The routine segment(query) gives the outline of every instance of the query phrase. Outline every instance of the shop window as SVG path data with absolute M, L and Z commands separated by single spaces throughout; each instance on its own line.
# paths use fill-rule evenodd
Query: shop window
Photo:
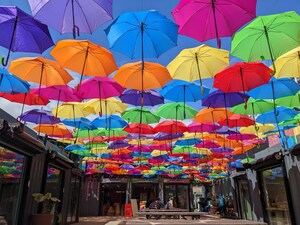
M 283 174 L 282 167 L 276 167 L 276 168 L 265 170 L 261 172 L 262 189 L 264 200 L 265 209 L 267 213 L 269 225 L 287 225 L 292 224 L 291 221 L 285 185 Z
M 76 176 L 72 176 L 71 180 L 70 189 L 70 193 L 68 205 L 68 214 L 67 221 L 68 223 L 77 222 L 78 212 L 79 200 L 80 188 L 80 184 L 81 178 Z
M 8 224 L 9 225 L 14 225 L 17 223 L 17 219 L 20 202 L 23 185 L 23 174 L 25 170 L 25 165 L 26 157 L 6 149 L 0 146 L 0 221 Z
M 189 208 L 189 192 L 188 185 L 167 184 L 166 186 L 165 184 L 165 191 L 164 189 L 165 195 L 165 201 L 172 205 L 172 206 L 176 208 L 187 209 Z

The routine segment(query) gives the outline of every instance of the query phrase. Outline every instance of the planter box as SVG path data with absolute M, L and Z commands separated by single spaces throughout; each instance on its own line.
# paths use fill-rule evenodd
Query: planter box
M 35 214 L 31 215 L 31 225 L 50 225 L 52 224 L 53 214 Z

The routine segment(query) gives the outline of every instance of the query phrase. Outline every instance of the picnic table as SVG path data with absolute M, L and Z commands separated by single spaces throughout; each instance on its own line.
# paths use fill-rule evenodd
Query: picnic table
M 171 209 L 144 209 L 136 213 L 136 215 L 141 216 L 146 216 L 147 219 L 155 218 L 156 219 L 166 218 L 167 219 L 188 219 L 185 217 L 189 216 L 193 219 L 192 220 L 196 219 L 200 219 L 200 216 L 206 214 L 202 212 L 190 212 L 186 209 L 183 209 L 173 208 Z

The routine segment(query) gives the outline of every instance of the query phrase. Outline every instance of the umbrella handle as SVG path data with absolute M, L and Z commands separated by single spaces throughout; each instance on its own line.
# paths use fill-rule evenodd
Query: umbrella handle
M 73 39 L 76 39 L 76 35 L 78 38 L 80 35 L 79 27 L 75 25 L 73 27 Z
M 9 52 L 6 58 L 3 57 L 2 60 L 2 62 L 1 62 L 4 67 L 6 67 L 8 63 L 10 53 L 10 49 Z

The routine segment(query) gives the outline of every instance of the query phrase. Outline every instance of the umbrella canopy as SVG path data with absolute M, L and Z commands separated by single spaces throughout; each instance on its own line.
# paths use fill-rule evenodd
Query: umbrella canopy
M 12 61 L 8 70 L 22 79 L 42 85 L 48 86 L 57 85 L 65 85 L 73 79 L 66 70 L 65 70 L 55 61 L 47 59 L 43 57 L 24 57 Z
M 142 58 L 142 62 L 144 57 L 158 57 L 167 50 L 177 45 L 177 40 L 178 28 L 176 24 L 163 15 L 154 10 L 148 10 L 150 11 L 130 12 L 124 12 L 104 31 L 106 32 L 110 48 L 122 53 L 131 58 Z
M 300 27 L 300 18 L 297 13 L 292 11 L 283 13 L 264 16 L 259 16 L 233 36 L 232 43 L 231 54 L 240 58 L 245 61 L 250 62 L 271 59 L 274 67 L 274 60 L 283 54 L 290 50 L 294 48 L 299 47 L 300 41 L 299 37 Z M 273 67 L 275 74 L 277 68 Z M 280 43 L 285 43 L 284 45 Z
M 124 132 L 123 129 L 117 128 L 113 129 L 100 129 L 98 133 L 99 136 L 112 137 L 119 137 L 126 136 L 128 134 L 125 130 Z
M 82 151 L 86 150 L 84 151 L 88 151 L 89 149 L 80 144 L 72 144 L 67 146 L 63 149 L 67 151 L 72 151 L 77 150 Z
M 54 116 L 50 111 L 43 110 L 38 109 L 34 109 L 24 113 L 20 116 L 20 120 L 37 124 L 53 124 L 60 123 L 60 119 L 55 117 Z
M 277 70 L 275 76 L 277 78 L 293 77 L 300 78 L 300 46 L 299 46 L 284 54 L 279 57 L 275 62 L 275 63 Z
M 252 0 L 245 2 L 237 0 L 232 0 L 228 1 L 224 0 L 213 1 L 209 0 L 182 0 L 175 8 L 172 12 L 174 19 L 179 26 L 179 33 L 188 36 L 192 37 L 202 42 L 210 39 L 217 38 L 218 47 L 222 46 L 219 37 L 226 37 L 231 36 L 241 27 L 249 21 L 256 17 L 256 0 Z
M 189 131 L 185 124 L 179 121 L 165 120 L 167 121 L 164 121 L 155 126 L 155 129 L 154 127 L 155 132 L 162 132 L 170 134 L 183 134 L 185 132 Z
M 41 133 L 47 134 L 49 136 L 55 136 L 59 137 L 66 136 L 70 135 L 71 133 L 67 128 L 65 125 L 59 123 L 57 124 L 41 124 L 35 127 L 34 126 L 34 131 L 35 130 Z
M 250 126 L 255 124 L 255 121 L 250 117 L 246 115 L 234 114 L 227 119 L 228 120 L 219 121 L 219 124 L 223 126 L 234 127 L 245 127 Z
M 83 103 L 84 107 L 84 110 L 89 113 L 98 114 L 101 116 L 104 114 L 108 115 L 109 114 L 121 113 L 125 111 L 127 107 L 127 105 L 123 103 L 119 100 L 113 97 L 111 97 L 107 99 L 93 99 L 87 102 Z
M 117 128 L 123 128 L 127 126 L 129 124 L 119 116 L 115 115 L 109 115 L 108 117 L 104 116 L 96 118 L 91 122 L 91 124 L 97 127 L 102 128 L 110 129 Z
M 200 148 L 217 148 L 221 146 L 216 142 L 211 140 L 204 140 L 200 143 L 195 145 L 195 147 Z
M 191 107 L 190 106 L 186 106 L 182 103 L 168 103 L 161 106 L 157 109 L 157 114 L 162 117 L 168 119 L 173 119 L 178 120 L 189 119 L 194 118 L 197 113 L 197 111 Z
M 72 127 L 84 130 L 84 129 L 88 129 L 91 130 L 96 128 L 91 124 L 91 121 L 85 118 L 81 117 L 73 119 L 66 119 L 62 120 L 62 123 L 68 126 L 72 126 Z
M 56 45 L 51 51 L 50 53 L 62 66 L 66 68 L 74 71 L 82 75 L 78 86 L 77 85 L 77 90 L 80 90 L 80 87 L 83 76 L 101 76 L 106 77 L 116 70 L 117 68 L 113 55 L 106 49 L 98 45 L 93 43 L 88 40 L 60 40 Z
M 281 98 L 275 100 L 276 105 L 280 106 L 284 106 L 292 108 L 300 108 L 300 90 L 296 95 L 292 96 L 289 96 Z
M 216 122 L 224 120 L 230 117 L 233 113 L 225 108 L 204 108 L 198 112 L 194 120 L 194 121 L 202 123 L 213 122 L 213 123 Z
M 273 110 L 267 112 L 260 115 L 256 118 L 256 121 L 263 124 L 268 123 L 277 123 L 277 124 L 286 120 L 288 120 L 292 119 L 299 114 L 298 113 L 298 112 L 294 110 L 282 106 L 280 107 L 276 107 L 275 110 L 275 114 Z
M 125 131 L 129 133 L 142 134 L 153 134 L 155 133 L 153 129 L 154 128 L 147 124 L 131 123 L 133 124 L 129 124 L 126 128 L 125 126 L 124 131 Z
M 112 97 L 120 96 L 125 89 L 122 87 L 120 85 L 110 78 L 106 77 L 94 77 L 83 81 L 79 90 L 76 94 L 84 99 L 90 99 L 94 98 L 105 99 Z
M 156 88 L 160 88 L 164 86 L 171 78 L 171 77 L 167 69 L 158 63 L 144 62 L 144 67 L 142 62 L 136 62 L 132 63 L 128 63 L 119 68 L 113 79 L 119 83 L 122 87 L 134 89 L 142 91 Z
M 122 118 L 128 121 L 128 122 L 135 123 L 149 124 L 154 123 L 158 123 L 161 117 L 151 112 L 150 110 L 141 108 L 132 108 L 134 109 L 130 109 L 122 113 Z
M 29 0 L 29 3 L 33 16 L 40 21 L 52 27 L 61 33 L 68 33 L 72 32 L 74 38 L 81 33 L 91 33 L 97 29 L 101 25 L 112 18 L 112 0 L 84 0 L 70 1 L 66 0 L 62 1 L 58 1 L 53 0 L 40 2 L 41 1 Z M 55 14 L 55 17 L 52 16 Z
M 262 63 L 258 62 L 248 63 L 243 62 L 239 62 L 227 68 L 216 75 L 214 81 L 214 87 L 219 89 L 225 92 L 236 92 L 241 91 L 244 93 L 254 88 L 262 85 L 268 83 L 271 77 L 271 74 L 273 71 Z
M 245 134 L 231 134 L 226 137 L 227 139 L 232 140 L 242 140 L 240 141 L 247 140 L 251 140 L 255 138 L 256 138 L 258 137 L 254 134 L 247 134 L 243 133 Z
M 118 141 L 114 141 L 109 144 L 108 149 L 112 149 L 123 148 L 131 146 L 131 145 L 126 142 L 127 141 L 121 140 L 116 140 Z M 128 151 L 131 152 L 129 149 Z M 127 153 L 129 152 L 125 152 Z M 120 155 L 120 152 L 119 153 Z
M 0 92 L 8 93 L 12 94 L 17 93 L 25 93 L 29 91 L 30 86 L 28 82 L 22 80 L 16 76 L 12 74 L 10 74 L 7 70 L 3 69 L 0 69 Z
M 214 108 L 223 107 L 227 108 L 228 107 L 232 107 L 241 103 L 243 103 L 250 97 L 244 93 L 236 92 L 226 93 L 220 90 L 216 90 L 216 91 L 210 93 L 206 98 L 202 99 L 202 106 L 212 107 Z
M 237 114 L 248 115 L 261 114 L 270 110 L 273 109 L 273 104 L 271 101 L 249 98 L 247 102 L 246 101 L 246 106 L 245 108 L 245 104 L 240 104 L 235 106 L 231 108 L 232 111 Z
M 240 130 L 239 129 L 240 133 L 245 134 L 243 133 L 249 134 L 264 133 L 275 129 L 275 126 L 272 124 L 260 124 L 258 123 L 252 126 L 244 127 L 243 126 Z
M 197 80 L 200 80 L 200 84 L 202 91 L 203 95 L 204 91 L 202 83 L 202 79 L 208 78 L 212 78 L 215 74 L 219 72 L 228 66 L 229 66 L 229 52 L 225 50 L 213 48 L 205 45 L 203 45 L 196 47 L 182 50 L 168 65 L 167 67 L 173 79 L 185 80 L 189 82 Z
M 125 103 L 137 106 L 142 106 L 140 105 L 147 106 L 153 106 L 157 105 L 162 104 L 164 103 L 164 99 L 159 93 L 154 90 L 147 90 L 142 92 L 142 91 L 131 89 L 127 89 L 120 97 L 121 101 L 124 103 Z
M 0 6 L 0 30 L 5 31 L 5 35 L 1 35 L 0 41 L 0 45 L 8 49 L 9 50 L 6 59 L 2 58 L 2 65 L 5 66 L 8 64 L 9 56 L 11 51 L 16 52 L 26 52 L 41 53 L 50 47 L 54 45 L 49 32 L 47 26 L 34 19 L 34 18 L 18 8 L 14 6 Z
M 221 127 L 219 124 L 214 123 L 210 122 L 206 123 L 192 122 L 192 123 L 188 125 L 189 130 L 192 132 L 201 132 L 199 133 L 207 132 L 211 132 Z
M 72 102 L 68 102 L 61 104 L 58 108 L 54 108 L 52 111 L 53 114 L 58 116 L 60 118 L 73 119 L 83 117 L 85 117 L 90 114 L 90 113 L 83 110 L 84 108 L 84 103 Z

